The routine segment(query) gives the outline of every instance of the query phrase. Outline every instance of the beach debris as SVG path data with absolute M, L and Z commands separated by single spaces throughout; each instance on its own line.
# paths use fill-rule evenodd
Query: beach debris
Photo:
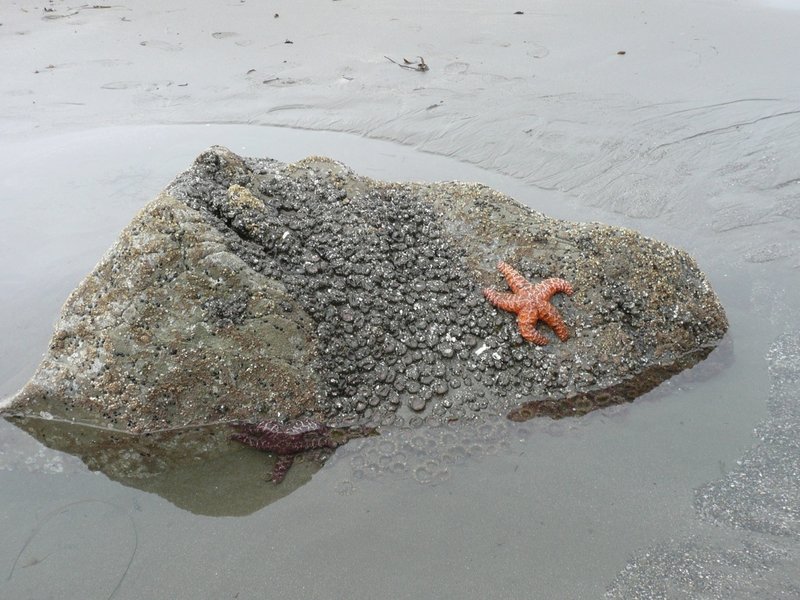
M 56 13 L 54 8 L 49 10 L 45 9 L 43 19 L 48 20 L 52 20 L 70 17 L 78 14 L 78 10 L 62 14 Z
M 114 7 L 110 5 L 82 5 L 74 9 L 70 8 L 66 13 L 58 13 L 56 8 L 43 8 L 44 15 L 42 18 L 46 20 L 52 20 L 71 17 L 76 15 L 83 10 L 102 9 L 109 9 Z
M 425 62 L 424 58 L 420 56 L 417 57 L 419 61 L 413 61 L 403 58 L 403 62 L 400 63 L 387 56 L 384 56 L 386 59 L 402 68 L 422 72 L 429 71 L 429 66 Z

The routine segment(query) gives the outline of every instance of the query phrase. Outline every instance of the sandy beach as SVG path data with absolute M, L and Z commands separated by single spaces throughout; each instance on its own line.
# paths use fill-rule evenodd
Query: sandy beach
M 7 136 L 122 125 L 222 123 L 277 126 L 347 132 L 396 142 L 518 178 L 538 188 L 566 193 L 571 201 L 605 207 L 636 219 L 683 213 L 687 207 L 717 199 L 708 209 L 719 214 L 747 197 L 725 200 L 732 183 L 744 175 L 764 186 L 781 183 L 796 175 L 772 141 L 778 131 L 792 139 L 798 87 L 789 63 L 796 54 L 799 12 L 751 2 L 589 2 L 577 0 L 523 6 L 504 1 L 487 9 L 482 1 L 435 8 L 424 3 L 373 2 L 367 5 L 335 1 L 317 5 L 232 1 L 215 10 L 193 2 L 135 3 L 93 7 L 54 2 L 44 7 L 16 1 L 3 14 L 3 109 L 0 131 Z M 747 162 L 727 148 L 764 148 L 763 157 Z M 418 61 L 421 56 L 429 67 L 426 72 L 401 67 L 387 59 Z M 693 177 L 698 161 L 716 178 Z
M 481 455 L 450 466 L 447 481 L 422 486 L 411 478 L 354 476 L 369 449 L 343 448 L 305 487 L 247 517 L 208 517 L 176 508 L 158 495 L 127 488 L 92 473 L 76 458 L 52 452 L 0 420 L 0 504 L 7 509 L 0 558 L 0 597 L 255 598 L 744 598 L 793 597 L 800 589 L 800 456 L 796 443 L 769 433 L 795 428 L 799 351 L 796 347 L 800 257 L 800 77 L 800 4 L 786 0 L 483 2 L 442 3 L 335 0 L 326 2 L 231 0 L 220 2 L 129 0 L 105 6 L 52 1 L 7 1 L 0 10 L 0 198 L 0 288 L 0 399 L 10 396 L 28 379 L 46 348 L 60 305 L 136 212 L 208 145 L 221 143 L 240 153 L 294 161 L 312 153 L 332 156 L 366 175 L 382 179 L 482 181 L 551 216 L 627 226 L 690 251 L 707 274 L 728 310 L 736 364 L 717 377 L 663 388 L 658 397 L 580 421 L 532 424 L 502 445 L 482 443 Z

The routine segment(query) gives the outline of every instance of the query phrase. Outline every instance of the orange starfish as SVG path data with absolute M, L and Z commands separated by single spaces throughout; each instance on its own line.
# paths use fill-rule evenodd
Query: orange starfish
M 548 339 L 534 328 L 540 319 L 551 327 L 559 338 L 564 341 L 570 336 L 561 316 L 555 307 L 550 304 L 550 299 L 555 293 L 562 292 L 568 295 L 573 295 L 573 288 L 566 280 L 558 278 L 549 278 L 535 285 L 529 282 L 518 272 L 506 263 L 501 261 L 497 268 L 505 276 L 512 293 L 502 293 L 490 288 L 483 289 L 484 296 L 496 307 L 517 314 L 518 325 L 522 338 L 539 345 L 548 345 Z

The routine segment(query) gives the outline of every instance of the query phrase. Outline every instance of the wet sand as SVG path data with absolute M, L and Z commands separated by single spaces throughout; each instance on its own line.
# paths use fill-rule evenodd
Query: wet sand
M 111 483 L 72 458 L 49 451 L 0 421 L 0 500 L 8 515 L 0 561 L 0 595 L 118 598 L 205 597 L 351 597 L 580 598 L 643 597 L 662 580 L 696 577 L 724 551 L 747 566 L 708 583 L 708 598 L 757 597 L 798 588 L 798 528 L 778 537 L 750 528 L 717 527 L 694 506 L 695 491 L 736 472 L 760 422 L 767 419 L 771 380 L 768 366 L 794 358 L 769 351 L 782 334 L 794 331 L 800 295 L 798 227 L 800 192 L 796 161 L 800 144 L 800 83 L 795 73 L 800 13 L 769 3 L 545 2 L 534 7 L 471 1 L 446 10 L 423 3 L 354 2 L 260 4 L 247 0 L 216 9 L 190 2 L 120 4 L 96 9 L 16 2 L 0 16 L 0 125 L 4 218 L 0 243 L 3 317 L 0 321 L 0 397 L 13 393 L 35 368 L 61 303 L 136 211 L 206 146 L 219 142 L 240 153 L 294 160 L 308 154 L 329 154 L 367 175 L 388 179 L 465 179 L 485 182 L 553 216 L 630 226 L 691 251 L 708 274 L 729 312 L 736 364 L 710 381 L 668 386 L 666 394 L 578 421 L 538 422 L 500 445 L 478 438 L 475 456 L 448 466 L 446 481 L 421 486 L 410 471 L 374 476 L 360 468 L 370 448 L 344 448 L 307 486 L 248 517 L 219 519 L 182 512 L 159 497 Z M 422 55 L 428 72 L 408 71 L 388 61 Z M 800 458 L 784 447 L 778 461 L 790 480 Z M 354 136 L 287 129 L 350 131 Z M 639 588 L 617 575 L 634 572 Z M 748 509 L 745 496 L 727 498 Z

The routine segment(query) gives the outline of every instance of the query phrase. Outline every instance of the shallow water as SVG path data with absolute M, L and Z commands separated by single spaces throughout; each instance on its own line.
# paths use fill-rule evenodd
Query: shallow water
M 800 585 L 789 567 L 798 561 L 798 527 L 780 535 L 744 528 L 751 545 L 742 550 L 741 534 L 707 525 L 715 512 L 695 507 L 695 492 L 732 473 L 754 442 L 753 428 L 764 420 L 787 419 L 768 407 L 770 387 L 797 376 L 790 368 L 768 371 L 779 355 L 785 364 L 797 351 L 792 345 L 773 347 L 800 307 L 795 239 L 797 218 L 790 213 L 776 228 L 760 216 L 757 197 L 748 199 L 745 214 L 714 212 L 714 203 L 702 201 L 677 220 L 674 214 L 637 219 L 576 203 L 575 199 L 448 159 L 393 144 L 344 135 L 264 127 L 190 125 L 106 128 L 10 140 L 0 148 L 0 193 L 6 218 L 0 225 L 2 312 L 0 316 L 0 398 L 10 395 L 28 379 L 45 348 L 60 305 L 138 209 L 210 144 L 222 144 L 241 154 L 295 160 L 310 154 L 328 154 L 371 177 L 396 180 L 458 179 L 484 182 L 551 216 L 626 225 L 689 250 L 709 276 L 728 312 L 735 363 L 712 377 L 696 366 L 696 376 L 671 381 L 638 402 L 573 420 L 490 424 L 482 429 L 424 430 L 361 441 L 339 450 L 320 472 L 294 493 L 244 517 L 206 517 L 176 507 L 162 497 L 123 486 L 91 472 L 77 459 L 47 449 L 0 419 L 0 502 L 5 543 L 0 546 L 0 597 L 173 598 L 309 598 L 532 597 L 567 598 L 630 597 L 633 586 L 676 577 L 670 569 L 691 541 L 695 567 L 715 558 L 710 546 L 751 558 L 751 581 L 769 572 L 783 574 L 777 585 Z M 798 447 L 781 446 L 780 463 L 790 470 L 798 465 Z M 796 385 L 780 392 L 796 402 Z M 753 550 L 755 544 L 768 544 L 771 552 Z

